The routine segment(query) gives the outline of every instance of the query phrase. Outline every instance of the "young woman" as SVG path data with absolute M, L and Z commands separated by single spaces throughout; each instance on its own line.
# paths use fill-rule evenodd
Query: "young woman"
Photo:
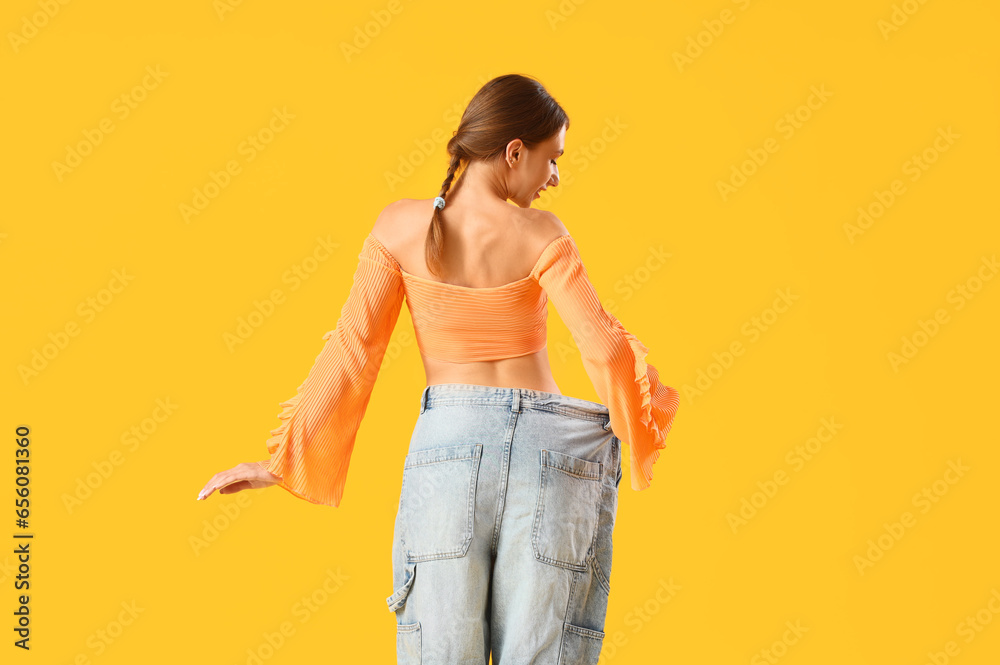
M 402 472 L 402 483 L 394 530 L 393 587 L 385 602 L 396 617 L 398 663 L 490 663 L 546 662 L 596 664 L 602 644 L 612 562 L 612 541 L 621 471 L 622 442 L 629 443 L 631 487 L 645 490 L 680 401 L 676 390 L 661 383 L 656 368 L 645 362 L 648 349 L 602 306 L 568 230 L 554 214 L 530 208 L 542 190 L 559 185 L 558 165 L 570 121 L 562 108 L 535 79 L 511 73 L 488 81 L 470 102 L 447 148 L 451 163 L 437 199 L 401 200 L 386 206 L 363 243 L 352 288 L 336 326 L 294 397 L 282 403 L 281 424 L 266 443 L 271 458 L 216 473 L 198 497 L 277 485 L 312 503 L 339 506 L 356 434 L 404 298 L 410 312 L 427 379 Z M 548 364 L 545 320 L 549 299 L 567 325 L 601 403 L 560 394 Z

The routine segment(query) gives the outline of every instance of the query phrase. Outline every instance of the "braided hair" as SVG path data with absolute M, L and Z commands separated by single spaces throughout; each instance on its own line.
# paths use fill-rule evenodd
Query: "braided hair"
M 553 136 L 565 125 L 568 130 L 569 120 L 568 115 L 537 79 L 519 74 L 508 74 L 496 77 L 483 85 L 470 101 L 461 118 L 458 128 L 447 144 L 449 167 L 438 196 L 446 199 L 457 173 L 459 183 L 471 161 L 491 162 L 502 159 L 509 142 L 518 138 L 529 149 Z M 434 207 L 425 242 L 425 258 L 428 269 L 433 275 L 441 276 L 445 243 L 443 222 L 440 208 Z

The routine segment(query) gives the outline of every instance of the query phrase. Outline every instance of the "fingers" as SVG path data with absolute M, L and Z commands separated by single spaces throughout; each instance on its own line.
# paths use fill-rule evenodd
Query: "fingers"
M 239 480 L 239 478 L 233 478 L 232 469 L 218 473 L 212 477 L 199 493 L 198 500 L 203 500 L 210 496 L 217 488 L 222 494 L 222 488 L 230 484 Z
M 238 492 L 253 487 L 252 482 L 247 480 L 242 480 L 223 487 L 219 489 L 219 494 L 228 494 Z
M 258 480 L 262 471 L 267 471 L 257 463 L 242 463 L 231 469 L 215 474 L 202 489 L 199 493 L 198 500 L 204 500 L 216 490 L 221 494 L 229 494 L 254 487 L 253 480 Z M 272 479 L 281 479 L 268 471 L 265 475 Z
M 212 484 L 211 480 L 199 493 L 197 500 L 203 500 L 209 497 L 217 487 L 216 485 Z
M 204 500 L 216 490 L 218 490 L 220 494 L 227 494 L 237 490 L 231 490 L 227 491 L 227 489 L 235 483 L 239 483 L 240 481 L 232 480 L 225 483 L 215 484 L 210 484 L 203 488 L 198 497 L 199 500 Z

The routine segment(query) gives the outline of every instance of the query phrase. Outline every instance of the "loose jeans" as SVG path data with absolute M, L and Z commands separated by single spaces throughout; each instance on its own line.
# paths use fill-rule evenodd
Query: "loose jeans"
M 537 390 L 451 383 L 426 386 L 421 394 L 420 411 L 403 465 L 401 489 L 393 537 L 393 592 L 386 600 L 397 621 L 397 656 L 399 665 L 489 665 L 491 651 L 494 665 L 591 665 L 597 663 L 603 640 L 612 562 L 612 539 L 621 475 L 621 443 L 611 430 L 608 408 L 599 403 Z

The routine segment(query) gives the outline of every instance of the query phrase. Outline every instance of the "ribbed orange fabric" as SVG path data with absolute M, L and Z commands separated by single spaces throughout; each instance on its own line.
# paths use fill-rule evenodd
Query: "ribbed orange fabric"
M 437 282 L 405 273 L 385 247 L 370 233 L 363 243 L 352 287 L 335 329 L 322 336 L 327 341 L 296 395 L 282 404 L 281 424 L 266 442 L 271 458 L 258 463 L 282 479 L 280 486 L 299 497 L 317 504 L 340 506 L 351 454 L 378 372 L 405 296 L 413 320 L 419 348 L 428 357 L 464 362 L 512 357 L 537 351 L 545 346 L 547 303 L 550 299 L 571 333 L 600 400 L 609 409 L 612 432 L 630 448 L 630 481 L 634 491 L 649 487 L 653 468 L 679 406 L 679 391 L 660 382 L 657 369 L 644 361 L 649 350 L 602 306 L 571 236 L 558 236 L 543 250 L 529 276 L 498 287 L 476 288 Z
M 401 271 L 404 278 L 407 305 L 413 322 L 416 339 L 421 352 L 433 359 L 457 363 L 503 359 L 535 353 L 545 347 L 547 339 L 547 295 L 534 277 L 537 262 L 529 276 L 498 287 L 467 287 L 430 280 Z

